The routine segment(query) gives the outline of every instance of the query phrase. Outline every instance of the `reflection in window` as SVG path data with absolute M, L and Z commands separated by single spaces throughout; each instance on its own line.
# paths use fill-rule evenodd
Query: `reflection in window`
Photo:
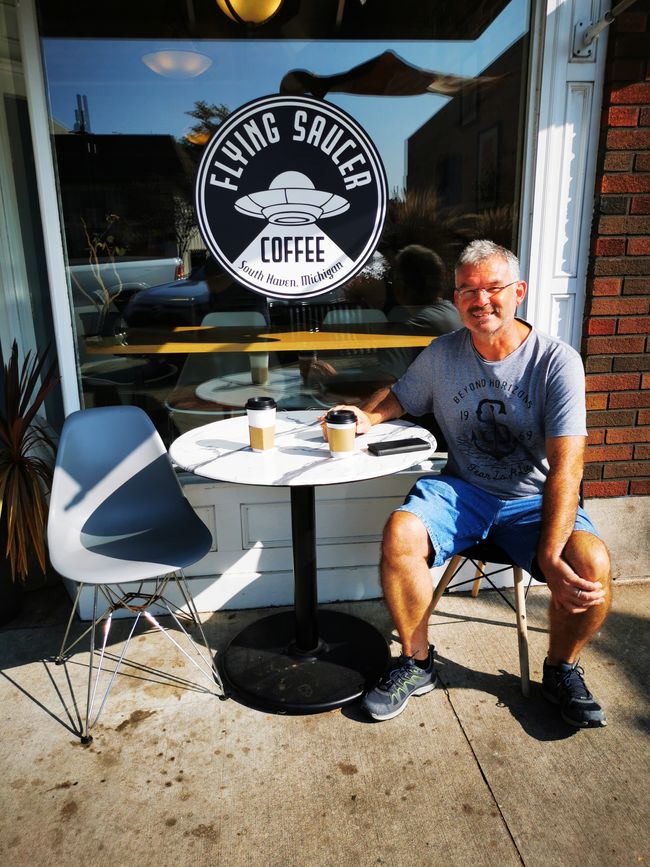
M 83 391 L 86 405 L 123 402 L 144 405 L 167 439 L 182 428 L 241 410 L 248 392 L 268 389 L 286 409 L 359 401 L 380 384 L 394 381 L 408 362 L 437 332 L 425 307 L 449 306 L 453 261 L 470 239 L 486 236 L 516 250 L 528 50 L 529 2 L 521 0 L 474 4 L 460 2 L 438 10 L 425 3 L 406 21 L 393 2 L 360 3 L 340 3 L 286 4 L 268 24 L 253 31 L 242 30 L 212 5 L 187 4 L 189 18 L 165 23 L 147 0 L 116 16 L 84 4 L 40 3 L 41 31 Z M 209 255 L 195 225 L 192 193 L 194 174 L 207 140 L 229 114 L 247 101 L 283 90 L 332 101 L 353 116 L 374 140 L 387 170 L 390 198 L 384 232 L 376 251 L 362 272 L 340 288 L 312 299 L 292 302 L 262 296 L 235 282 Z M 399 258 L 403 250 L 414 248 L 441 261 L 442 275 L 437 281 L 410 278 L 431 287 L 431 299 L 410 297 Z M 274 339 L 273 352 L 259 350 L 269 333 L 294 337 Z M 269 357 L 266 383 L 259 379 L 260 358 Z M 322 348 L 326 335 L 335 335 L 341 346 Z M 253 371 L 250 344 L 257 344 Z M 169 39 L 164 27 L 183 38 Z

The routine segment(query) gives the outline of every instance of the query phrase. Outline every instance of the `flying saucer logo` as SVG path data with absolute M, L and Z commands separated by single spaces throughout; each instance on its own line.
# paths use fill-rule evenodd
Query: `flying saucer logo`
M 283 298 L 315 296 L 342 285 L 361 270 L 377 246 L 384 222 L 387 196 L 385 174 L 379 155 L 367 135 L 350 116 L 336 107 L 308 97 L 278 97 L 261 98 L 241 108 L 224 122 L 207 145 L 196 177 L 195 200 L 199 229 L 208 248 L 228 273 L 242 284 L 266 295 Z

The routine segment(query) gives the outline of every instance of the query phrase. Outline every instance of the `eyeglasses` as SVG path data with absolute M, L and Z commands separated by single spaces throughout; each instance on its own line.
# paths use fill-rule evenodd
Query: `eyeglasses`
M 461 300 L 474 299 L 478 298 L 479 292 L 485 292 L 490 298 L 507 288 L 521 281 L 515 280 L 502 286 L 492 287 L 481 287 L 473 288 L 455 289 L 456 294 Z

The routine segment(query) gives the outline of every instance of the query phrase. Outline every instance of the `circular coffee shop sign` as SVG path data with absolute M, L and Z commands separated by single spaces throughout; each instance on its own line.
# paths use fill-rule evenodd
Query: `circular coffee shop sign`
M 255 100 L 229 116 L 206 145 L 195 183 L 195 203 L 200 232 L 206 244 L 223 268 L 242 284 L 265 295 L 283 298 L 313 297 L 342 285 L 361 270 L 377 246 L 385 219 L 387 192 L 385 172 L 378 152 L 366 133 L 349 115 L 333 105 L 311 98 L 274 96 Z

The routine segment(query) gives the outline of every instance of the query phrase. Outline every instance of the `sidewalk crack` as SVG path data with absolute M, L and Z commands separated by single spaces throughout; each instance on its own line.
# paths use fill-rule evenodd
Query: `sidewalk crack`
M 525 862 L 507 821 L 503 812 L 498 802 L 494 791 L 483 769 L 480 761 L 462 721 L 455 708 L 447 685 L 438 672 L 438 683 L 445 693 L 448 703 L 462 733 L 473 756 L 477 767 L 491 798 L 493 803 L 512 842 L 513 846 L 521 864 L 525 867 Z

